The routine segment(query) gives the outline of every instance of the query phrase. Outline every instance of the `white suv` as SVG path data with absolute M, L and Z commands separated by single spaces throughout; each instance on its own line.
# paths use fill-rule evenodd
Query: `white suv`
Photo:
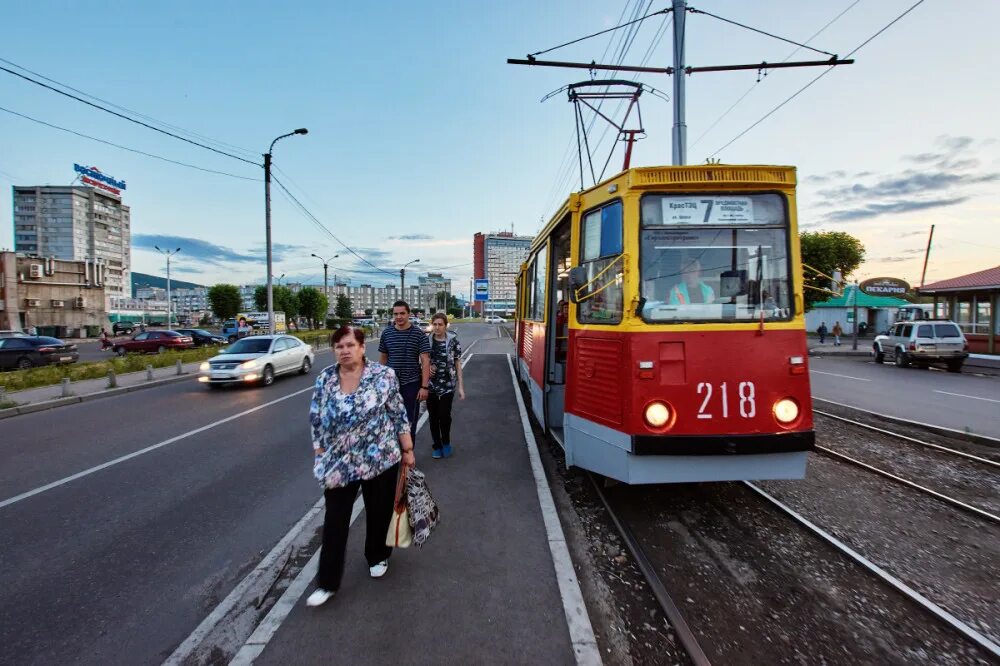
M 963 364 L 968 355 L 968 344 L 959 327 L 953 322 L 946 320 L 917 320 L 896 323 L 886 333 L 875 338 L 873 344 L 873 353 L 877 364 L 891 358 L 898 367 L 906 367 L 912 365 L 925 368 L 933 364 L 944 364 L 949 372 L 960 372 Z
M 506 323 L 507 320 L 505 318 L 498 316 L 493 315 L 485 317 L 485 323 Z

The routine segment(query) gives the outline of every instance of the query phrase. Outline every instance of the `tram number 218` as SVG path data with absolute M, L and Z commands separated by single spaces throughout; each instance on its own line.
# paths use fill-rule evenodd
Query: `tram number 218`
M 719 397 L 713 401 L 714 389 L 713 384 L 701 381 L 697 386 L 697 394 L 703 397 L 697 416 L 698 419 L 714 419 L 713 404 L 721 404 L 721 417 L 726 419 L 730 417 L 729 382 L 724 382 L 718 386 Z M 755 386 L 753 382 L 745 381 L 738 384 L 735 397 L 740 417 L 745 418 L 752 418 L 756 415 Z

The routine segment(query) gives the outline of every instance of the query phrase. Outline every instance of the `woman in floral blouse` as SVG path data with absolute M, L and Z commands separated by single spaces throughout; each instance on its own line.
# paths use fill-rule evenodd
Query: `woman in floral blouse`
M 339 589 L 344 567 L 344 558 L 352 508 L 360 486 L 364 500 L 367 525 L 365 553 L 372 578 L 380 578 L 386 573 L 392 549 L 384 544 L 392 514 L 400 460 L 411 467 L 415 463 L 409 423 L 395 374 L 392 369 L 366 359 L 363 330 L 344 325 L 330 337 L 338 363 L 323 370 L 317 378 L 310 408 L 310 418 L 314 456 L 314 476 L 323 484 L 326 504 L 323 538 L 316 589 L 307 600 L 309 607 L 324 604 Z

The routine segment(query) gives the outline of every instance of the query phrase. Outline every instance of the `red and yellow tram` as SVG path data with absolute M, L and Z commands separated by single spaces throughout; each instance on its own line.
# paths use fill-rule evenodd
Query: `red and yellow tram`
M 529 390 L 533 414 L 566 451 L 566 463 L 632 484 L 750 479 L 802 478 L 814 440 L 795 200 L 795 169 L 788 166 L 694 166 L 632 168 L 571 197 L 538 235 L 519 274 L 516 322 L 517 372 Z

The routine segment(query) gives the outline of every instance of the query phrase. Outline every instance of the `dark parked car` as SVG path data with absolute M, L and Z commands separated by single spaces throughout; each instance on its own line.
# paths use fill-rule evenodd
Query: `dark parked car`
M 135 330 L 139 328 L 138 324 L 131 321 L 119 321 L 112 324 L 112 332 L 114 335 L 123 334 L 129 335 Z
M 130 352 L 146 352 L 157 353 L 172 349 L 187 349 L 194 346 L 192 337 L 184 335 L 175 331 L 148 331 L 136 335 L 131 339 L 123 341 L 114 341 L 113 346 L 114 352 L 120 356 Z
M 64 363 L 72 363 L 78 361 L 78 353 L 76 344 L 68 344 L 56 338 L 41 336 L 19 336 L 0 339 L 0 368 L 7 369 L 24 369 L 36 366 Z
M 227 343 L 227 338 L 202 329 L 181 328 L 175 329 L 178 333 L 191 337 L 195 346 L 219 345 Z

